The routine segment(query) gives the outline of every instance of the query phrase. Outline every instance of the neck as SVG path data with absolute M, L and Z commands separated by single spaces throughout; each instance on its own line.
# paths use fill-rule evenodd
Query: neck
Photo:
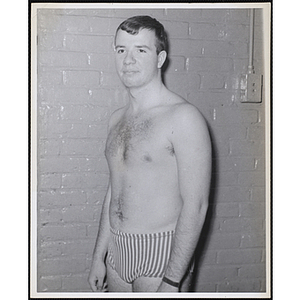
M 142 87 L 136 88 L 128 88 L 129 100 L 129 107 L 130 107 L 132 111 L 136 112 L 138 111 L 142 111 L 155 106 L 159 104 L 161 100 L 161 94 L 165 87 L 161 80 L 156 80 L 158 81 L 153 81 L 147 85 Z

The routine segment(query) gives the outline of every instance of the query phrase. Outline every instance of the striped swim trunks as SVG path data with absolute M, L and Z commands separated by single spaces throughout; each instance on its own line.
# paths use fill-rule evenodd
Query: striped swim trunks
M 173 231 L 145 234 L 134 234 L 121 232 L 111 228 L 111 237 L 108 249 L 108 254 L 107 261 L 110 265 L 126 283 L 132 283 L 137 278 L 142 276 L 147 277 L 163 277 L 166 268 L 168 263 L 171 251 L 172 242 L 175 232 Z

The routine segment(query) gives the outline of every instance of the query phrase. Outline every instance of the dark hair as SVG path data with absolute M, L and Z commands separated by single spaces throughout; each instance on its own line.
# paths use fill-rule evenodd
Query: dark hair
M 120 24 L 116 31 L 117 34 L 118 30 L 123 30 L 130 34 L 134 35 L 138 34 L 141 29 L 147 29 L 153 31 L 154 31 L 156 38 L 156 48 L 157 54 L 164 50 L 168 53 L 168 46 L 167 33 L 166 33 L 163 25 L 154 18 L 145 15 L 145 16 L 141 15 L 143 16 L 137 16 L 131 17 L 124 21 Z

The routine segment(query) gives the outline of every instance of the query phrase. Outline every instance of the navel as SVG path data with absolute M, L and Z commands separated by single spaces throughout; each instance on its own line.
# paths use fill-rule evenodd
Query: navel
M 175 150 L 172 144 L 171 146 L 167 146 L 166 148 L 169 152 L 171 156 L 174 156 L 175 154 Z
M 146 162 L 152 162 L 152 157 L 148 154 L 146 154 L 142 156 L 142 160 Z

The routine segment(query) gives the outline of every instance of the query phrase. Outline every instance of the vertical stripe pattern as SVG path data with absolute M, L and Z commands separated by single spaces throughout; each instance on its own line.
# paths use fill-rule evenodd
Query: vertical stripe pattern
M 137 278 L 142 276 L 149 277 L 163 277 L 166 267 L 168 263 L 171 251 L 172 242 L 174 235 L 174 231 L 145 234 L 134 234 L 121 232 L 117 230 L 111 229 L 111 238 L 108 251 L 108 262 L 117 272 L 123 280 L 129 283 L 133 282 Z

